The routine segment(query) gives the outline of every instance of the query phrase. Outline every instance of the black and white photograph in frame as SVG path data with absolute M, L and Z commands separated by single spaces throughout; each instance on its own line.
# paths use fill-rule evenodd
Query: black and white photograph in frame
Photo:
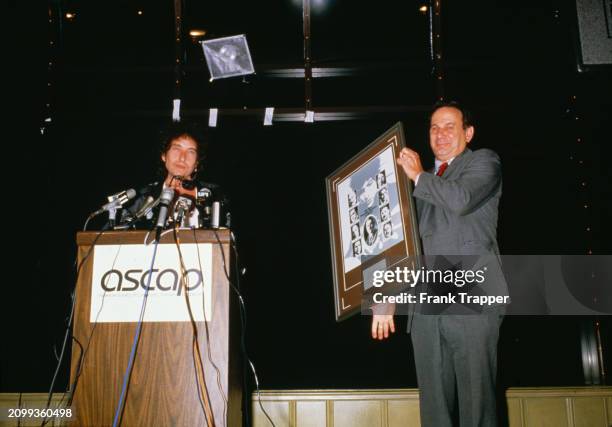
M 388 239 L 392 238 L 393 234 L 392 224 L 391 221 L 388 221 L 383 223 L 383 239 L 387 240 Z
M 363 228 L 363 237 L 364 241 L 367 246 L 373 246 L 376 242 L 378 235 L 378 220 L 373 215 L 369 215 L 365 220 Z
M 359 221 L 359 216 L 357 207 L 355 207 L 350 209 L 350 223 L 352 224 Z
M 348 201 L 349 207 L 354 207 L 357 202 L 357 196 L 354 190 L 351 189 L 348 193 L 347 198 L 348 196 Z
M 380 216 L 381 222 L 384 222 L 389 220 L 390 218 L 390 210 L 389 205 L 385 205 L 380 208 Z
M 361 265 L 361 258 L 354 256 L 351 225 L 358 221 L 361 227 L 362 245 L 360 255 L 377 255 L 405 238 L 401 225 L 397 179 L 395 173 L 395 158 L 392 147 L 388 147 L 382 151 L 354 173 L 338 184 L 340 207 L 340 220 L 343 252 L 344 256 L 344 272 L 347 272 Z M 385 220 L 393 219 L 393 224 L 398 224 L 394 237 L 386 240 L 379 238 L 381 233 L 379 219 L 381 214 L 380 210 L 384 204 L 387 208 L 389 216 Z M 368 233 L 366 237 L 366 220 L 370 215 L 373 219 L 376 227 L 376 234 Z M 357 206 L 352 207 L 348 204 L 353 198 L 352 194 L 355 194 Z M 385 185 L 379 190 L 377 181 L 383 183 L 383 178 Z
M 356 223 L 351 226 L 351 236 L 353 241 L 357 239 L 361 236 L 359 225 L 360 224 Z
M 362 252 L 362 247 L 361 240 L 355 240 L 357 241 L 353 242 L 352 249 L 353 247 L 353 255 L 356 256 L 360 256 Z
M 379 203 L 380 205 L 384 205 L 388 203 L 389 199 L 387 187 L 384 187 L 380 189 L 379 194 Z
M 379 189 L 386 185 L 386 175 L 384 170 L 377 174 L 376 182 L 377 180 L 377 186 Z

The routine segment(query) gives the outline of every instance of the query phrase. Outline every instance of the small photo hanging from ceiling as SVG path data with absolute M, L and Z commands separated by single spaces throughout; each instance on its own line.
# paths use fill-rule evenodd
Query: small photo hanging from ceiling
M 201 43 L 209 70 L 210 76 L 210 81 L 218 79 L 251 74 L 255 72 L 245 34 L 241 35 L 220 38 L 203 41 Z

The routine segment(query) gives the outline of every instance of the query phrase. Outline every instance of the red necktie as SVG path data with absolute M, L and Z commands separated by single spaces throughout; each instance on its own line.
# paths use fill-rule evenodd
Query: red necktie
M 445 162 L 441 164 L 440 165 L 436 174 L 438 176 L 442 176 L 446 169 L 447 169 L 449 163 Z

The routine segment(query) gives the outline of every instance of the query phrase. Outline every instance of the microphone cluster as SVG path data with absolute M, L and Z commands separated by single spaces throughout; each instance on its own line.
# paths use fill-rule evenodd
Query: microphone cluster
M 115 229 L 128 229 L 134 226 L 137 221 L 145 217 L 149 220 L 153 220 L 153 210 L 159 208 L 153 227 L 158 230 L 165 228 L 169 219 L 181 224 L 187 219 L 195 206 L 199 206 L 199 225 L 206 224 L 212 228 L 218 228 L 223 225 L 229 227 L 229 212 L 222 225 L 221 216 L 222 203 L 213 199 L 213 190 L 218 187 L 214 184 L 205 184 L 193 192 L 193 196 L 170 187 L 163 189 L 159 197 L 148 195 L 136 212 L 127 208 L 121 215 L 121 223 L 115 226 L 116 215 L 118 210 L 124 207 L 129 201 L 134 199 L 138 194 L 133 188 L 108 196 L 108 202 L 90 215 L 89 219 L 108 211 L 110 226 Z M 192 190 L 196 188 L 195 182 L 180 178 L 181 187 L 186 190 Z

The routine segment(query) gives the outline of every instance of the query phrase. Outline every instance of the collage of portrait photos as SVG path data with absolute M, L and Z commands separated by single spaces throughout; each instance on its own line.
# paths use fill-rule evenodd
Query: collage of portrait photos
M 386 250 L 393 245 L 403 240 L 403 235 L 396 177 L 395 172 L 395 157 L 392 147 L 388 147 L 357 170 L 339 184 L 338 189 L 343 253 L 344 257 L 344 269 L 345 273 L 361 265 L 361 257 L 365 255 L 374 256 Z

